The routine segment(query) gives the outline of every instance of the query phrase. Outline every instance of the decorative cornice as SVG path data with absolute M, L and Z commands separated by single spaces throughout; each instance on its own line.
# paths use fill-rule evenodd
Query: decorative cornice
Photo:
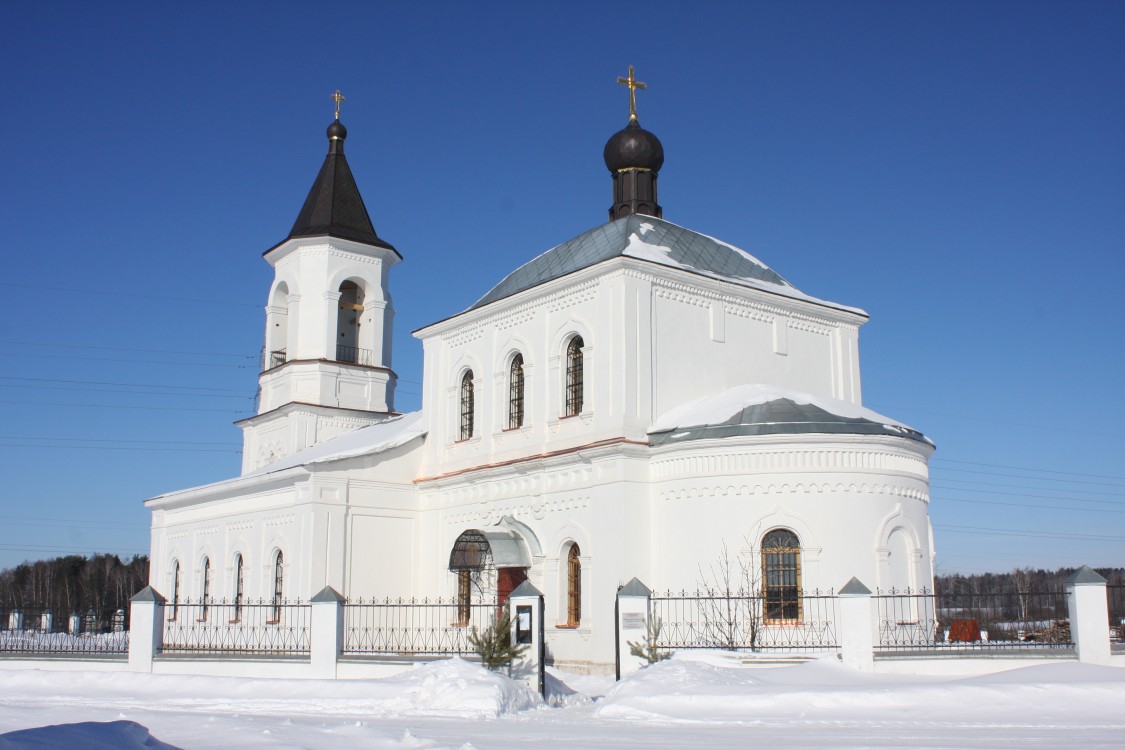
M 712 445 L 702 451 L 664 457 L 655 457 L 651 463 L 651 479 L 657 481 L 705 475 L 738 475 L 801 472 L 887 472 L 916 478 L 928 482 L 928 463 L 923 457 L 904 452 L 855 448 L 816 449 L 774 448 L 763 447 L 755 449 L 716 451 Z
M 661 501 L 680 500 L 699 498 L 770 496 L 777 495 L 887 495 L 906 498 L 928 503 L 930 499 L 929 494 L 914 487 L 884 483 L 837 483 L 809 481 L 804 482 L 756 484 L 697 485 L 693 487 L 662 491 L 658 496 Z
M 445 513 L 444 520 L 446 525 L 456 527 L 474 524 L 484 526 L 493 525 L 505 516 L 540 520 L 550 513 L 569 512 L 586 508 L 590 506 L 590 496 L 559 498 L 549 500 L 537 499 L 514 503 L 494 502 L 478 504 L 473 508 Z

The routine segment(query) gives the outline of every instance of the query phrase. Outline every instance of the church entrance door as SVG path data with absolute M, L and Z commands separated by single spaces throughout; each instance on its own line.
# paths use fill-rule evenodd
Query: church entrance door
M 528 579 L 527 568 L 519 567 L 506 567 L 497 569 L 498 616 L 501 616 L 507 604 L 508 599 L 511 593 L 523 582 Z

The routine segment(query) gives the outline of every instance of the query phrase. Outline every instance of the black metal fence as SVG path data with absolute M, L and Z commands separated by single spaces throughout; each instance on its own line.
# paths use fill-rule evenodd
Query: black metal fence
M 310 650 L 311 605 L 306 602 L 264 599 L 235 601 L 221 600 L 183 600 L 166 603 L 162 651 L 169 653 L 207 653 L 265 655 L 306 655 Z
M 129 609 L 98 610 L 90 609 L 61 616 L 49 610 L 33 607 L 9 607 L 0 605 L 0 653 L 53 654 L 126 654 L 128 650 Z
M 758 593 L 715 591 L 654 594 L 650 599 L 651 617 L 659 626 L 655 646 L 667 650 L 701 648 L 715 648 L 727 650 L 775 651 L 826 651 L 838 649 L 836 608 L 837 596 L 832 592 L 799 592 L 782 606 L 771 597 Z
M 931 591 L 925 588 L 916 592 L 908 590 L 880 592 L 875 596 L 878 615 L 879 638 L 875 649 L 886 652 L 936 649 L 986 651 L 999 651 L 1015 649 L 1063 649 L 1072 647 L 1066 592 L 1062 590 L 988 593 Z
M 336 361 L 340 362 L 357 364 L 362 365 L 371 365 L 373 361 L 373 354 L 371 350 L 341 344 L 337 344 L 336 351 Z
M 1107 603 L 1109 619 L 1110 637 L 1112 643 L 1125 645 L 1125 583 L 1107 585 Z
M 422 655 L 448 655 L 473 653 L 474 648 L 468 643 L 468 635 L 492 626 L 499 613 L 496 602 L 463 604 L 454 600 L 432 599 L 400 599 L 350 600 L 344 605 L 345 636 L 344 643 L 344 654 Z

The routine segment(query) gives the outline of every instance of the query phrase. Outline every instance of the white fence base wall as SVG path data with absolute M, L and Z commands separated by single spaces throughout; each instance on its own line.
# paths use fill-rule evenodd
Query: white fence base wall
M 9 670 L 33 670 L 82 672 L 86 671 L 103 672 L 124 672 L 129 670 L 126 655 L 121 655 L 115 658 L 85 658 L 67 655 L 53 658 L 42 658 L 6 657 L 0 658 L 0 671 Z
M 991 655 L 970 656 L 958 655 L 917 656 L 903 655 L 886 655 L 876 656 L 874 663 L 874 673 L 885 675 L 934 676 L 964 677 L 990 674 L 1014 669 L 1051 663 L 1066 662 L 1078 662 L 1076 654 L 1054 654 L 1044 653 L 1039 655 L 1019 656 Z

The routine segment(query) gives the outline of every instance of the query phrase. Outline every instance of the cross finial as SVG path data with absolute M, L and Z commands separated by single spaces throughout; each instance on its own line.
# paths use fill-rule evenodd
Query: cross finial
M 634 74 L 634 66 L 630 65 L 628 68 L 628 78 L 618 76 L 616 80 L 618 84 L 626 85 L 629 89 L 630 97 L 630 121 L 635 122 L 638 120 L 636 112 L 636 98 L 635 94 L 637 89 L 647 89 L 647 84 L 636 80 Z
M 345 100 L 345 98 L 338 89 L 330 96 L 335 102 L 335 118 L 338 122 L 340 115 L 340 108 L 341 102 Z

